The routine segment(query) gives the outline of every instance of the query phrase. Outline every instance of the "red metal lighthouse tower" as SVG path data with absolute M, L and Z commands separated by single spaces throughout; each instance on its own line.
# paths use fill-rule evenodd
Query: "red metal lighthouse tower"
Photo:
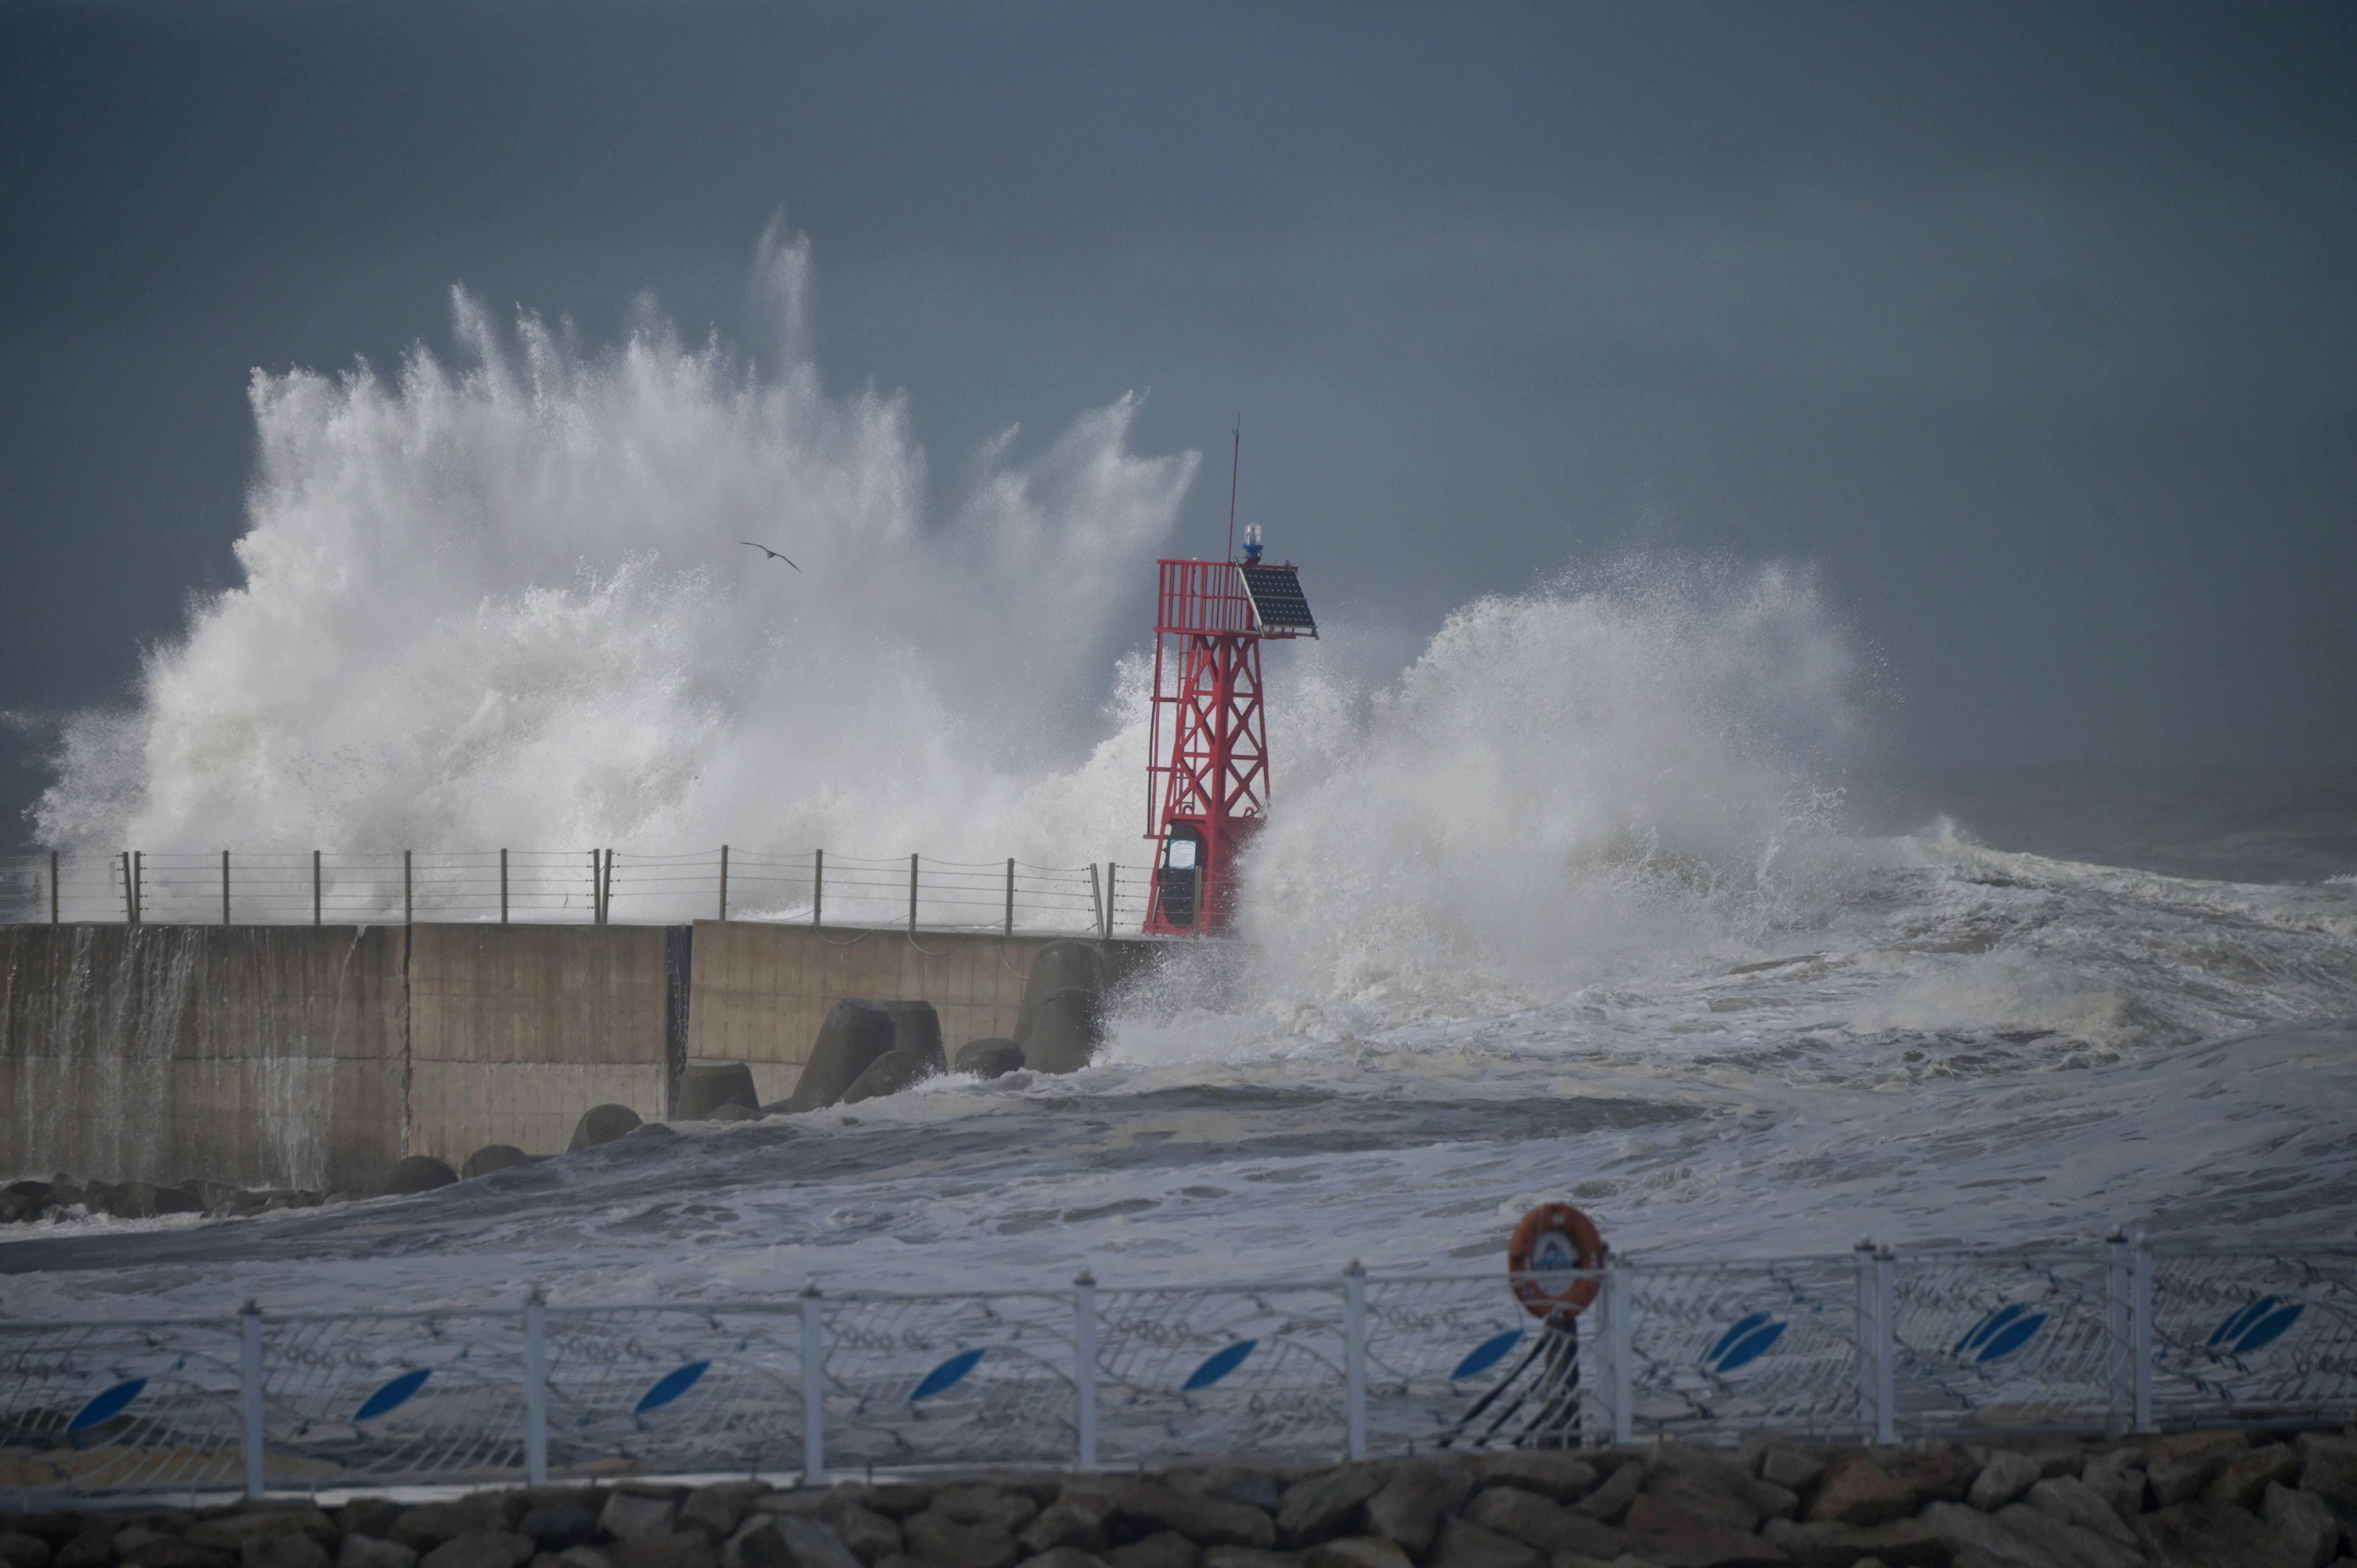
M 1294 565 L 1264 564 L 1256 526 L 1249 530 L 1243 560 L 1161 560 L 1147 789 L 1148 837 L 1158 842 L 1145 932 L 1169 935 L 1222 935 L 1234 913 L 1234 860 L 1266 819 L 1270 779 L 1265 731 L 1260 643 L 1318 634 Z M 1171 737 L 1166 753 L 1161 736 L 1167 706 Z

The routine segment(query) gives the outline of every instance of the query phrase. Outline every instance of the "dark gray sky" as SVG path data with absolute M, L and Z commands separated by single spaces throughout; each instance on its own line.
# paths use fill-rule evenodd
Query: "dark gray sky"
M 906 390 L 938 473 L 1010 421 L 1039 439 L 1128 388 L 1150 389 L 1139 446 L 1207 452 L 1189 524 L 1214 545 L 1224 512 L 1226 424 L 1244 414 L 1248 510 L 1313 572 L 1319 603 L 1426 631 L 1455 604 L 1580 556 L 1641 544 L 1813 561 L 1883 671 L 1882 750 L 1893 763 L 2341 763 L 2357 752 L 2357 6 L 1627 6 L 603 5 L 13 5 L 0 11 L 0 708 L 37 717 L 127 694 L 141 645 L 176 631 L 189 592 L 228 584 L 252 454 L 248 368 L 391 363 L 409 341 L 447 344 L 449 286 L 572 317 L 599 341 L 648 289 L 690 333 L 742 331 L 754 242 L 777 210 L 815 245 L 814 340 L 830 382 Z M 39 788 L 38 725 L 0 752 L 0 802 L 11 815 Z

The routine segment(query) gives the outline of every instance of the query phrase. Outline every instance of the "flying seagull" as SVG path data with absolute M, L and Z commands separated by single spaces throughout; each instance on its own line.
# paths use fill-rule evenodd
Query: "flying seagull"
M 765 545 L 750 541 L 742 541 L 739 542 L 754 548 L 761 549 L 769 558 L 784 562 L 791 567 L 799 573 L 800 567 L 789 558 Z

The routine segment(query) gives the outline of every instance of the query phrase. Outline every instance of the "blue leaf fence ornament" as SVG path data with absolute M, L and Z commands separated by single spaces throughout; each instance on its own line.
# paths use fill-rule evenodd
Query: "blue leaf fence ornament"
M 710 1360 L 698 1360 L 682 1366 L 655 1382 L 635 1406 L 633 1413 L 642 1415 L 675 1402 L 694 1387 L 711 1365 Z
M 1190 1392 L 1212 1386 L 1234 1371 L 1250 1355 L 1256 1346 L 1257 1340 L 1243 1340 L 1216 1352 L 1202 1363 L 1182 1386 L 1182 1391 Z
M 354 1423 L 364 1422 L 382 1416 L 397 1409 L 416 1394 L 432 1375 L 433 1368 L 422 1368 L 402 1374 L 382 1385 L 362 1404 L 353 1417 Z
M 934 1397 L 949 1390 L 965 1378 L 984 1358 L 985 1348 L 978 1348 L 963 1352 L 946 1360 L 929 1373 L 909 1396 L 912 1403 Z
M 70 1435 L 101 1424 L 121 1414 L 145 1390 L 147 1380 L 139 1378 L 118 1382 L 91 1398 L 68 1423 L 66 1433 Z
M 1477 1376 L 1491 1368 L 1507 1356 L 1523 1338 L 1523 1330 L 1512 1328 L 1484 1341 L 1467 1355 L 1450 1374 L 1450 1381 L 1461 1381 Z
M 1753 1362 L 1768 1352 L 1781 1338 L 1789 1325 L 1763 1312 L 1748 1315 L 1727 1329 L 1701 1359 L 1705 1369 L 1724 1375 Z
M 1961 1338 L 1953 1353 L 1979 1366 L 2011 1355 L 2024 1347 L 2046 1324 L 2049 1315 L 2016 1302 L 1989 1313 Z
M 2274 1342 L 2293 1326 L 2304 1311 L 2305 1303 L 2286 1303 L 2272 1295 L 2259 1297 L 2231 1315 L 2209 1337 L 2207 1348 L 2237 1356 L 2250 1354 Z

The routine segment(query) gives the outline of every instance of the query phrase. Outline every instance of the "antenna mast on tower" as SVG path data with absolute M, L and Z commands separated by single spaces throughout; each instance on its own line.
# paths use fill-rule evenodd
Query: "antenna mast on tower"
M 1226 554 L 1226 559 L 1233 561 L 1236 553 L 1234 543 L 1238 478 L 1240 470 L 1241 417 L 1239 413 L 1234 426 L 1232 454 L 1232 489 Z

